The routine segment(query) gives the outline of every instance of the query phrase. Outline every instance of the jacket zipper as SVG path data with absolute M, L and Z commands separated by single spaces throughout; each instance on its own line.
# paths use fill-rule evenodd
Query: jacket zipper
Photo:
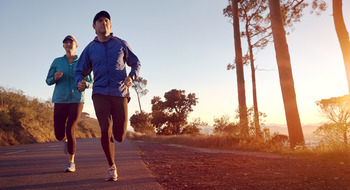
M 69 102 L 72 102 L 72 95 L 73 93 L 71 83 L 71 74 L 72 70 L 71 72 L 72 65 L 69 64 L 69 61 L 68 61 L 69 75 L 68 79 L 69 77 L 69 87 L 70 89 L 68 90 L 72 91 L 68 94 L 70 94 L 70 98 Z M 73 62 L 72 63 L 73 65 Z
M 106 67 L 108 78 L 107 77 L 108 85 L 107 83 L 108 87 L 108 95 L 111 95 L 110 79 L 110 74 L 108 66 L 108 58 L 107 45 L 108 41 L 104 44 L 103 44 L 105 48 L 105 55 L 106 63 Z

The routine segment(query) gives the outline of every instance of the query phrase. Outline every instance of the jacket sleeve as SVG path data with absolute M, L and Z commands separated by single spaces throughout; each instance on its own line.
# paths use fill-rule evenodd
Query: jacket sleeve
M 89 83 L 92 82 L 91 76 L 90 74 L 92 70 L 92 68 L 91 61 L 90 63 L 88 52 L 89 54 L 90 43 L 84 50 L 81 55 L 79 59 L 76 67 L 75 80 L 76 87 L 78 87 L 78 84 L 81 80 L 86 78 L 87 77 Z
M 141 66 L 140 62 L 137 56 L 135 55 L 126 41 L 124 41 L 125 49 L 125 58 L 124 58 L 128 66 L 130 66 L 132 68 L 129 74 L 129 75 L 134 81 L 139 75 L 139 73 Z
M 93 80 L 91 74 L 89 74 L 89 75 L 85 77 L 85 81 L 89 83 L 89 86 L 86 88 L 91 88 L 92 86 Z
M 56 66 L 55 68 L 56 62 L 57 60 L 55 59 L 51 65 L 47 75 L 46 80 L 47 85 L 52 85 L 56 83 L 55 79 L 54 81 L 54 76 L 56 72 Z

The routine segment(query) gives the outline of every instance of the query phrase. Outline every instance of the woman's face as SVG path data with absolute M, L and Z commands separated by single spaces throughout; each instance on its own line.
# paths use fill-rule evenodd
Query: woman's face
M 78 47 L 76 42 L 72 40 L 68 39 L 63 42 L 63 46 L 66 51 L 73 51 L 71 50 L 75 51 L 77 48 Z

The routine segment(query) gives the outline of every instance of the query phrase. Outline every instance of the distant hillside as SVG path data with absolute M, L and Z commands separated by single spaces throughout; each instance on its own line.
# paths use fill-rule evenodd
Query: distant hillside
M 11 89 L 6 89 L 0 86 L 0 146 L 41 142 L 55 141 L 56 139 L 54 135 L 53 120 L 53 104 L 49 101 L 42 101 L 35 98 L 25 96 L 21 90 Z M 76 129 L 76 138 L 85 138 L 98 137 L 100 134 L 97 120 L 89 117 L 89 114 L 83 113 Z
M 84 112 L 83 112 L 81 116 L 80 120 L 76 129 L 76 138 L 94 138 L 99 137 L 101 136 L 100 132 L 100 128 L 97 119 L 89 117 L 89 114 Z
M 321 138 L 320 136 L 316 136 L 314 133 L 317 129 L 319 127 L 323 124 L 321 123 L 317 123 L 313 124 L 307 124 L 302 126 L 302 128 L 305 140 L 320 140 Z M 268 128 L 270 131 L 271 135 L 275 133 L 284 134 L 284 135 L 288 135 L 288 129 L 286 125 L 272 124 L 268 124 L 263 128 Z M 214 127 L 210 126 L 201 126 L 200 129 L 201 134 L 207 134 L 205 135 L 213 134 Z
M 305 140 L 320 140 L 321 138 L 321 137 L 314 134 L 314 133 L 317 129 L 319 127 L 323 124 L 321 123 L 317 123 L 313 124 L 310 124 L 302 125 L 302 128 Z M 269 129 L 271 133 L 271 134 L 276 133 L 288 135 L 288 129 L 286 125 L 270 124 L 268 124 L 264 127 Z

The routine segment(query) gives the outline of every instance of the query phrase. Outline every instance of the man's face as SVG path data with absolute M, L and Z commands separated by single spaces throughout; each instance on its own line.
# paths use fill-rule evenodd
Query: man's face
M 68 39 L 63 42 L 63 46 L 66 51 L 74 50 L 78 49 L 76 48 L 78 47 L 76 42 L 72 40 Z
M 93 27 L 98 35 L 100 34 L 101 35 L 106 35 L 106 36 L 110 34 L 111 28 L 111 23 L 109 19 L 103 16 L 101 17 L 97 20 L 96 21 L 93 25 Z

